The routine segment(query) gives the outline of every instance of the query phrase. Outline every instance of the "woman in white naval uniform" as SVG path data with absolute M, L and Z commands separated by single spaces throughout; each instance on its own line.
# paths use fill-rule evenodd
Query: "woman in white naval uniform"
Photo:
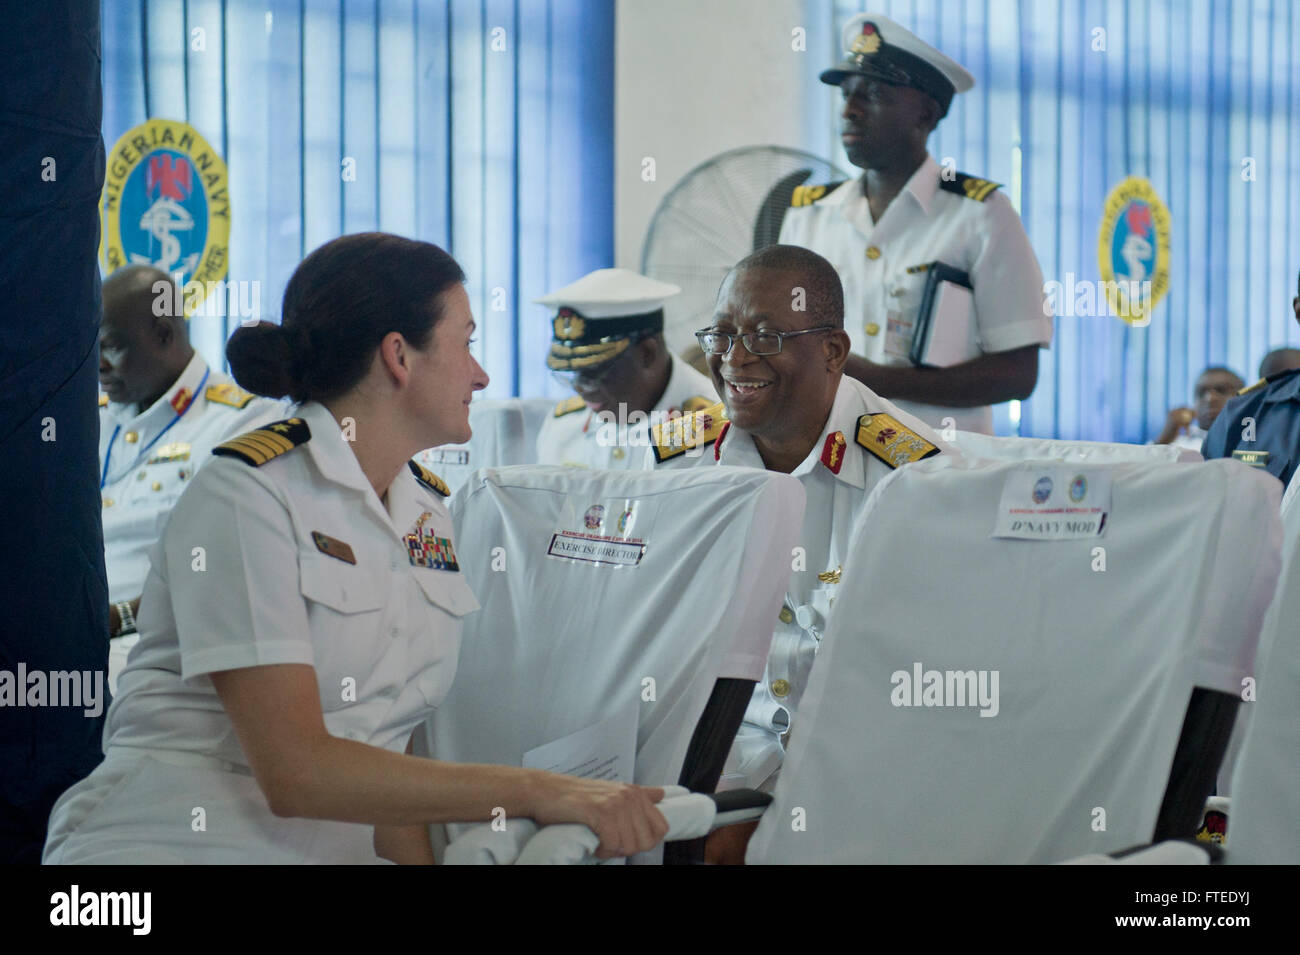
M 438 478 L 408 461 L 421 448 L 468 440 L 468 404 L 488 378 L 469 352 L 474 325 L 460 267 L 444 251 L 428 244 L 374 233 L 337 238 L 301 263 L 285 292 L 282 324 L 239 329 L 227 349 L 235 376 L 250 391 L 299 401 L 296 415 L 223 444 L 182 495 L 154 551 L 138 618 L 141 637 L 107 717 L 104 763 L 61 797 L 52 811 L 44 858 L 47 863 L 190 862 L 433 862 L 427 826 L 438 821 L 488 821 L 495 809 L 544 822 L 583 822 L 598 832 L 605 856 L 647 851 L 668 828 L 654 804 L 662 791 L 513 768 L 449 764 L 408 755 L 410 735 L 445 695 L 454 674 L 463 615 L 479 608 L 457 565 L 451 524 Z

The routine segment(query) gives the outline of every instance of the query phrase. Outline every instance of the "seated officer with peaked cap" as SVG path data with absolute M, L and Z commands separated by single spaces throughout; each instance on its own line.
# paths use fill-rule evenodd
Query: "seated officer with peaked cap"
M 1248 465 L 1265 469 L 1287 485 L 1300 462 L 1300 369 L 1289 369 L 1270 374 L 1240 392 L 1225 404 L 1207 434 L 1201 452 L 1205 459 L 1232 457 Z M 1300 323 L 1300 294 L 1292 302 L 1294 317 Z
M 178 291 L 170 275 L 149 266 L 128 266 L 114 272 L 103 282 L 103 314 L 100 326 L 100 465 L 103 527 L 110 605 L 109 685 L 112 689 L 136 638 L 134 617 L 149 566 L 148 554 L 168 515 L 198 466 L 209 459 L 213 448 L 231 435 L 283 416 L 281 404 L 246 393 L 218 370 L 211 369 L 189 343 Z
M 760 250 L 738 263 L 723 281 L 712 325 L 696 334 L 724 402 L 652 430 L 654 443 L 647 457 L 654 467 L 736 465 L 790 473 L 800 480 L 806 492 L 805 519 L 787 595 L 776 625 L 764 679 L 756 688 L 725 770 L 723 785 L 770 789 L 783 758 L 786 733 L 798 731 L 794 714 L 806 685 L 824 625 L 833 604 L 844 558 L 856 520 L 872 488 L 897 467 L 950 450 L 929 427 L 842 372 L 850 350 L 843 324 L 843 295 L 838 276 L 829 262 L 805 248 L 777 245 Z
M 822 82 L 842 89 L 841 132 L 848 159 L 864 172 L 858 180 L 797 188 L 782 224 L 780 242 L 808 247 L 827 258 L 840 273 L 846 300 L 845 324 L 852 350 L 844 371 L 931 425 L 942 428 L 949 417 L 956 428 L 992 434 L 992 403 L 1027 398 L 1036 386 L 1039 348 L 1050 346 L 1054 325 L 1045 310 L 1041 271 L 1016 211 L 995 183 L 939 166 L 927 152 L 926 139 L 947 112 L 954 94 L 971 89 L 975 80 L 963 67 L 883 15 L 862 14 L 847 22 L 842 37 L 846 60 L 819 75 Z M 966 274 L 972 296 L 961 294 L 960 313 L 945 309 L 941 314 L 950 333 L 958 323 L 957 345 L 942 359 L 948 367 L 917 366 L 908 357 L 915 324 L 923 309 L 928 273 L 936 262 Z
M 653 280 L 626 269 L 600 269 L 536 301 L 555 309 L 554 336 L 547 362 L 555 376 L 578 394 L 559 404 L 540 430 L 536 444 L 539 464 L 563 464 L 610 469 L 635 469 L 641 467 L 651 425 L 712 404 L 717 400 L 708 379 L 670 353 L 662 336 L 664 299 L 681 292 L 677 286 Z

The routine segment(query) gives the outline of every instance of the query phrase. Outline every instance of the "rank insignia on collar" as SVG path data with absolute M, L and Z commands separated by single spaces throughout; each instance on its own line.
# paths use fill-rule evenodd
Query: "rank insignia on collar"
M 856 442 L 893 468 L 938 454 L 940 449 L 911 430 L 890 415 L 882 412 L 865 414 L 859 417 Z
M 843 432 L 835 431 L 827 436 L 821 456 L 821 462 L 834 474 L 838 475 L 844 461 L 844 451 L 847 443 Z
M 192 401 L 193 395 L 187 388 L 181 388 L 170 400 L 170 404 L 178 415 L 184 413 L 188 408 Z
M 317 549 L 322 553 L 352 565 L 356 565 L 356 559 L 353 551 L 349 544 L 338 539 L 329 536 L 317 531 L 312 531 L 311 535 Z

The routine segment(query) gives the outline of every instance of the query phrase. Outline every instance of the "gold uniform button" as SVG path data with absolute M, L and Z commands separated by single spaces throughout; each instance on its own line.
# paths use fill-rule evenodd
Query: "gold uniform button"
M 879 258 L 882 254 L 880 249 L 874 245 L 868 247 L 866 250 L 866 257 L 873 261 Z
M 626 451 L 620 447 L 615 447 L 612 451 L 612 455 L 615 460 L 623 460 L 626 456 Z
M 113 506 L 114 500 L 105 496 L 102 503 L 105 508 Z
M 124 436 L 126 443 L 133 444 L 138 441 L 138 433 L 134 431 L 128 431 Z
M 874 336 L 878 334 L 880 327 L 877 323 L 871 322 L 865 325 L 865 331 L 868 336 Z
M 156 481 L 152 483 L 151 487 L 153 491 L 160 491 L 162 488 L 162 484 Z
M 787 607 L 783 607 L 779 613 L 779 618 L 781 622 L 787 624 L 793 621 L 794 616 L 791 610 Z
M 771 689 L 774 695 L 781 698 L 786 697 L 790 691 L 790 685 L 788 681 L 784 679 L 777 679 L 771 682 Z

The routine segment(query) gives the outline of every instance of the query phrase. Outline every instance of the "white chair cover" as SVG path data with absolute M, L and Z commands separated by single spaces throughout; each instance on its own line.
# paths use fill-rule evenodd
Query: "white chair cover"
M 519 766 L 525 752 L 592 726 L 618 713 L 639 707 L 634 779 L 651 786 L 678 779 L 691 736 L 719 676 L 759 680 L 787 583 L 804 509 L 803 486 L 791 476 L 746 468 L 706 468 L 658 473 L 529 466 L 478 472 L 453 500 L 460 563 L 483 609 L 467 618 L 454 686 L 427 727 L 427 752 L 439 759 Z M 564 530 L 615 539 L 642 538 L 645 550 L 638 566 L 611 566 L 549 556 L 555 535 Z
M 425 450 L 416 455 L 416 460 L 443 479 L 454 493 L 474 471 L 483 468 L 536 463 L 536 439 L 543 420 L 554 409 L 555 401 L 547 398 L 533 399 L 511 398 L 507 399 L 478 399 L 470 403 L 469 421 L 472 431 L 471 441 L 463 445 L 448 445 Z
M 1093 488 L 1108 473 L 1113 487 L 1104 537 L 1033 542 L 990 537 L 1007 476 L 1046 466 L 942 457 L 905 467 L 877 486 L 862 516 L 803 705 L 803 730 L 793 736 L 774 800 L 748 848 L 750 862 L 995 863 L 1048 862 L 1113 851 L 1151 840 L 1190 693 L 1195 685 L 1237 694 L 1252 667 L 1259 629 L 1275 585 L 1280 561 L 1279 483 L 1269 475 L 1226 459 L 1197 464 L 1078 466 Z M 976 706 L 895 706 L 898 670 L 910 676 L 919 662 L 924 670 L 971 671 L 999 674 L 996 716 L 981 717 Z
M 1074 463 L 1106 464 L 1128 462 L 1152 463 L 1197 462 L 1204 460 L 1199 452 L 1170 445 L 1147 445 L 1038 438 L 1002 437 L 958 430 L 952 442 L 953 447 L 964 455 L 995 460 L 1056 460 Z
M 1300 508 L 1293 506 L 1300 481 L 1291 481 L 1281 504 L 1284 528 L 1283 567 L 1276 595 L 1263 625 L 1257 667 L 1256 701 L 1242 704 L 1242 715 L 1248 718 L 1239 752 L 1229 752 L 1237 758 L 1231 782 L 1232 804 L 1228 814 L 1227 861 L 1233 864 L 1300 864 L 1300 559 Z

